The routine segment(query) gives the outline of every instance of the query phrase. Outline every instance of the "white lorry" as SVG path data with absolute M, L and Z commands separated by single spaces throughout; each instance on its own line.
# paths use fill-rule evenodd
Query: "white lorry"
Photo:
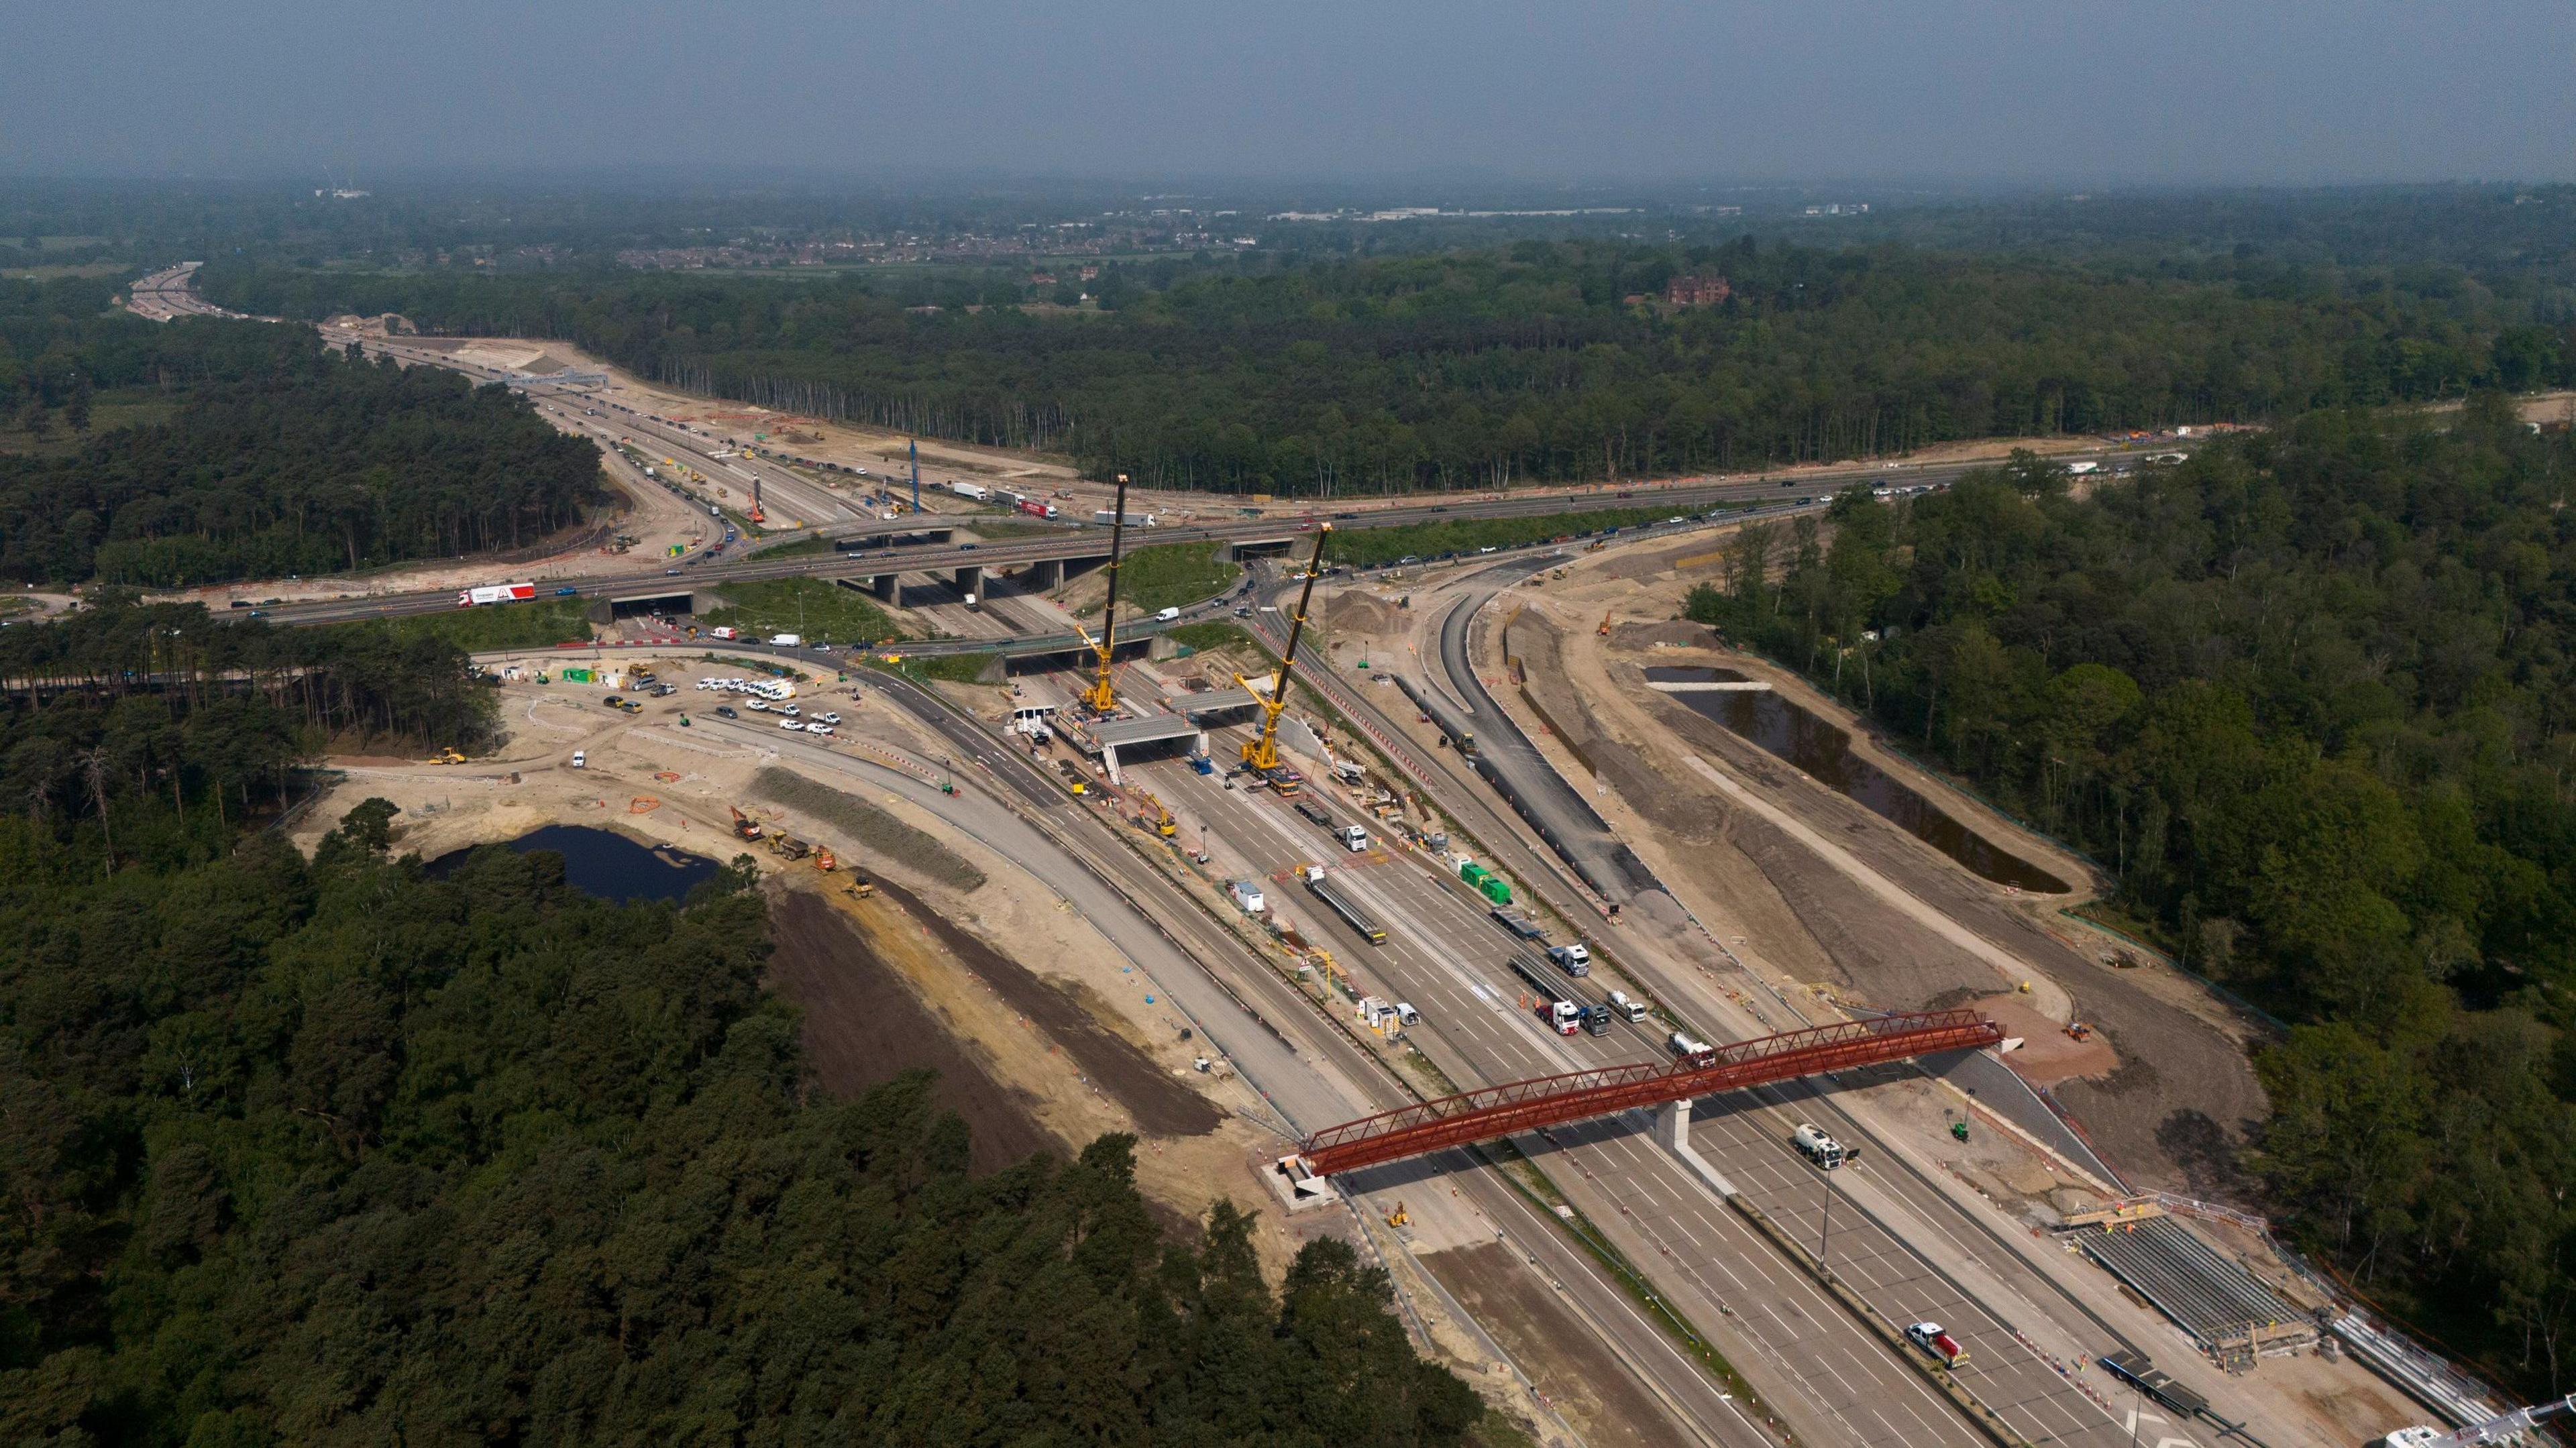
M 1832 1170 L 1844 1164 L 1852 1154 L 1833 1137 L 1811 1124 L 1802 1123 L 1792 1133 L 1791 1144 L 1821 1170 Z
M 800 647 L 803 641 L 800 635 L 793 633 L 779 633 L 771 636 L 767 641 L 771 646 L 782 647 Z
M 1342 827 L 1338 832 L 1338 836 L 1346 851 L 1355 853 L 1364 852 L 1370 848 L 1370 841 L 1368 833 L 1364 827 L 1355 824 Z

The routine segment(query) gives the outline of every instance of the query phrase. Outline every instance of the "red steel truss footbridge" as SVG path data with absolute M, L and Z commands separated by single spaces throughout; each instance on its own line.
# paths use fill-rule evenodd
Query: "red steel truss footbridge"
M 1488 1087 L 1323 1129 L 1306 1140 L 1297 1156 L 1307 1171 L 1323 1177 L 1479 1141 L 1783 1080 L 1937 1053 L 1995 1046 L 2004 1038 L 2003 1028 L 1969 1010 L 1893 1014 L 1770 1036 L 1700 1051 L 1671 1063 L 1640 1063 L 1599 1068 Z

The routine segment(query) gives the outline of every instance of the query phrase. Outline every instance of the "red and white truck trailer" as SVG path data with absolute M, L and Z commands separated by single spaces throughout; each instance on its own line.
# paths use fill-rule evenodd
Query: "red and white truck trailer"
M 460 591 L 457 600 L 459 608 L 534 600 L 536 593 L 535 585 L 523 583 L 471 587 Z

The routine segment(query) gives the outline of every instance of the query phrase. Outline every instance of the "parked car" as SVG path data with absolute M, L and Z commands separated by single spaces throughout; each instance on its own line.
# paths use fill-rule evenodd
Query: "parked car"
M 802 731 L 804 726 L 798 721 L 794 719 L 782 719 L 779 726 L 783 731 L 794 732 Z
M 586 769 L 586 751 L 576 750 L 571 757 L 570 764 L 573 769 Z
M 718 705 L 713 712 L 719 717 L 730 719 L 739 719 L 739 713 L 729 706 Z

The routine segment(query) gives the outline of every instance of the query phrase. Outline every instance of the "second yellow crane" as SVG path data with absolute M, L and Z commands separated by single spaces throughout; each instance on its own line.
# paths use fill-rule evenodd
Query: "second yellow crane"
M 1328 522 L 1320 524 L 1300 597 L 1291 622 L 1291 631 L 1274 676 L 1268 698 L 1254 698 L 1264 715 L 1256 736 L 1244 744 L 1241 754 L 1244 764 L 1262 778 L 1280 787 L 1278 776 L 1284 772 L 1277 744 L 1278 721 L 1286 706 L 1288 686 L 1305 625 L 1316 580 L 1322 573 L 1322 560 L 1331 527 Z M 1237 674 L 1236 683 L 1251 693 L 1249 682 Z

